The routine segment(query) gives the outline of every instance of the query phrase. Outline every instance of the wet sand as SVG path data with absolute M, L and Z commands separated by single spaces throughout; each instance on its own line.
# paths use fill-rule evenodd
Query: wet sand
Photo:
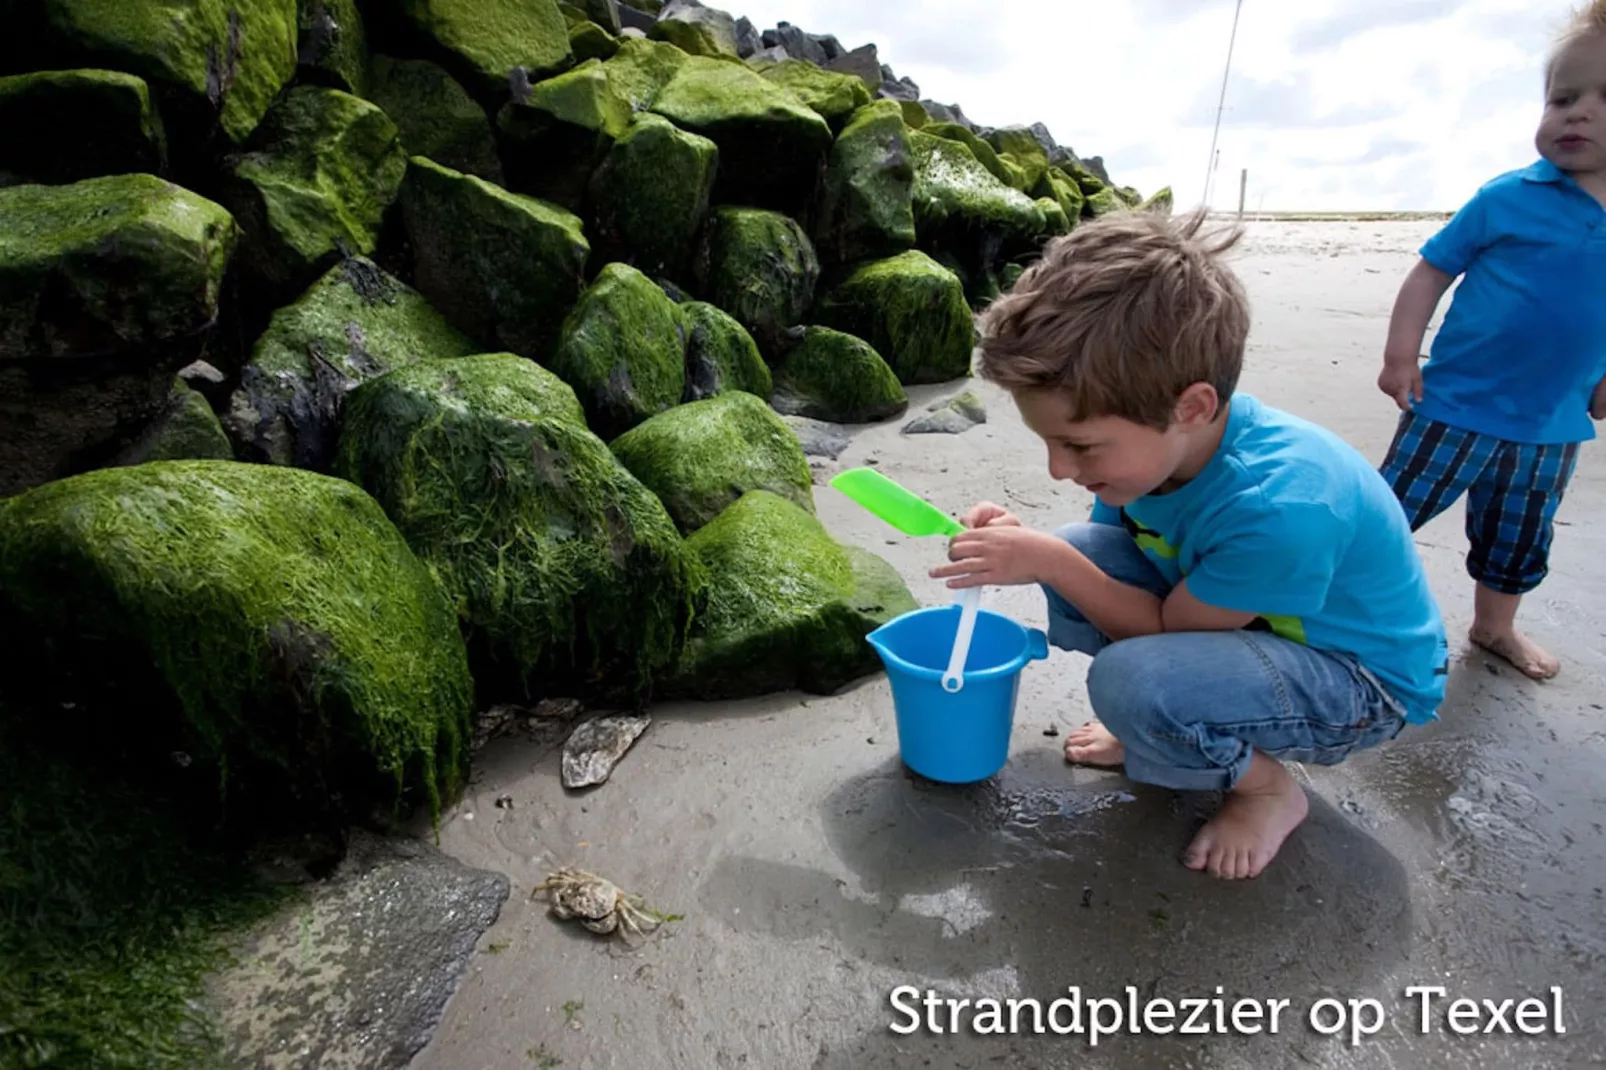
M 1606 552 L 1606 454 L 1591 443 L 1561 513 L 1550 580 L 1526 604 L 1521 621 L 1565 662 L 1558 680 L 1532 684 L 1464 643 L 1472 606 L 1460 512 L 1450 511 L 1418 535 L 1449 625 L 1455 659 L 1443 719 L 1336 768 L 1295 768 L 1311 795 L 1311 816 L 1260 880 L 1225 884 L 1183 869 L 1177 856 L 1214 801 L 1130 784 L 1119 773 L 1067 767 L 1059 755 L 1065 731 L 1087 719 L 1084 657 L 1056 652 L 1024 675 L 1008 768 L 991 782 L 958 789 L 915 780 L 901 769 L 884 676 L 829 698 L 788 694 L 737 703 L 665 706 L 605 786 L 578 794 L 560 787 L 557 755 L 515 738 L 494 741 L 481 756 L 476 787 L 442 819 L 441 848 L 469 864 L 508 873 L 514 890 L 465 975 L 418 1070 L 535 1067 L 591 1068 L 1110 1067 L 1577 1067 L 1606 1059 L 1601 1015 L 1606 987 L 1606 809 L 1606 583 L 1598 563 Z M 1256 312 L 1243 388 L 1336 430 L 1377 463 L 1387 447 L 1396 411 L 1373 386 L 1393 293 L 1434 222 L 1258 223 L 1237 260 Z M 1040 447 L 999 390 L 977 383 L 990 422 L 961 435 L 900 436 L 901 420 L 864 430 L 821 476 L 872 460 L 905 485 L 956 511 L 982 497 L 1005 503 L 1037 527 L 1086 517 L 1088 495 L 1047 479 Z M 1226 1034 L 1161 1035 L 961 1035 L 895 1032 L 890 993 L 901 984 L 965 999 L 1100 997 L 1172 998 L 1287 999 L 1275 1033 Z M 560 864 L 599 871 L 680 919 L 632 952 L 553 919 L 529 890 Z M 924 573 L 942 554 L 941 541 L 902 538 L 827 487 L 815 487 L 819 515 L 838 537 L 885 555 L 927 605 L 950 600 Z M 1455 1034 L 1444 1016 L 1451 998 L 1552 1001 L 1551 986 L 1562 987 L 1564 1035 Z M 1359 1044 L 1312 1030 L 1306 1015 L 1321 998 L 1378 1000 L 1387 1020 Z M 1043 627 L 1042 595 L 1015 587 L 988 592 L 986 605 Z M 1443 986 L 1424 1035 L 1411 986 Z M 912 390 L 911 415 L 961 386 Z

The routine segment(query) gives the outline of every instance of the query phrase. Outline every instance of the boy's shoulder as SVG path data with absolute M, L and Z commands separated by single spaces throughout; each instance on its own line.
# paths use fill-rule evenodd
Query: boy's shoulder
M 1504 172 L 1490 179 L 1481 185 L 1469 203 L 1507 203 L 1515 201 L 1526 201 L 1551 194 L 1562 178 L 1562 172 L 1548 161 L 1542 158 L 1533 164 Z

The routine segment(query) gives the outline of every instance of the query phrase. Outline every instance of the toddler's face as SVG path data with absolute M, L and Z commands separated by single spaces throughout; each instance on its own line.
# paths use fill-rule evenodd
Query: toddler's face
M 1573 44 L 1559 55 L 1552 70 L 1545 109 L 1536 137 L 1536 146 L 1540 154 L 1561 169 L 1572 174 L 1606 172 L 1606 35 L 1596 35 Z
M 1044 389 L 1017 392 L 1014 397 L 1024 423 L 1044 441 L 1048 454 L 1048 468 L 1052 479 L 1072 481 L 1095 494 L 1108 505 L 1119 508 L 1161 487 L 1177 470 L 1185 457 L 1186 443 L 1179 429 L 1160 431 L 1119 417 L 1105 416 L 1073 421 L 1069 401 L 1063 393 Z

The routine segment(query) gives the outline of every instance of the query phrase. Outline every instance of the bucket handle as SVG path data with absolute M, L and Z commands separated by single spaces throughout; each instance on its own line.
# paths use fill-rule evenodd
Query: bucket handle
M 1049 654 L 1049 644 L 1046 634 L 1043 630 L 1035 628 L 1027 628 L 1028 647 L 1027 652 L 1029 660 L 1042 660 L 1047 658 Z

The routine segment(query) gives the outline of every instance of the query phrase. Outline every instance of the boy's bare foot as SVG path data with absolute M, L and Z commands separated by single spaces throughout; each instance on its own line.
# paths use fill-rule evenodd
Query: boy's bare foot
M 1536 680 L 1547 680 L 1557 675 L 1560 668 L 1559 660 L 1535 644 L 1514 627 L 1506 632 L 1475 625 L 1469 632 L 1470 641 L 1477 646 L 1503 659 L 1525 675 Z
M 1308 801 L 1301 787 L 1278 761 L 1257 751 L 1248 770 L 1227 798 L 1219 812 L 1198 832 L 1187 851 L 1183 863 L 1190 869 L 1205 871 L 1216 877 L 1226 879 L 1256 878 L 1273 858 L 1286 838 L 1308 815 Z
M 1110 767 L 1123 765 L 1124 760 L 1124 745 L 1096 720 L 1087 723 L 1069 733 L 1064 746 L 1065 759 L 1071 763 Z

